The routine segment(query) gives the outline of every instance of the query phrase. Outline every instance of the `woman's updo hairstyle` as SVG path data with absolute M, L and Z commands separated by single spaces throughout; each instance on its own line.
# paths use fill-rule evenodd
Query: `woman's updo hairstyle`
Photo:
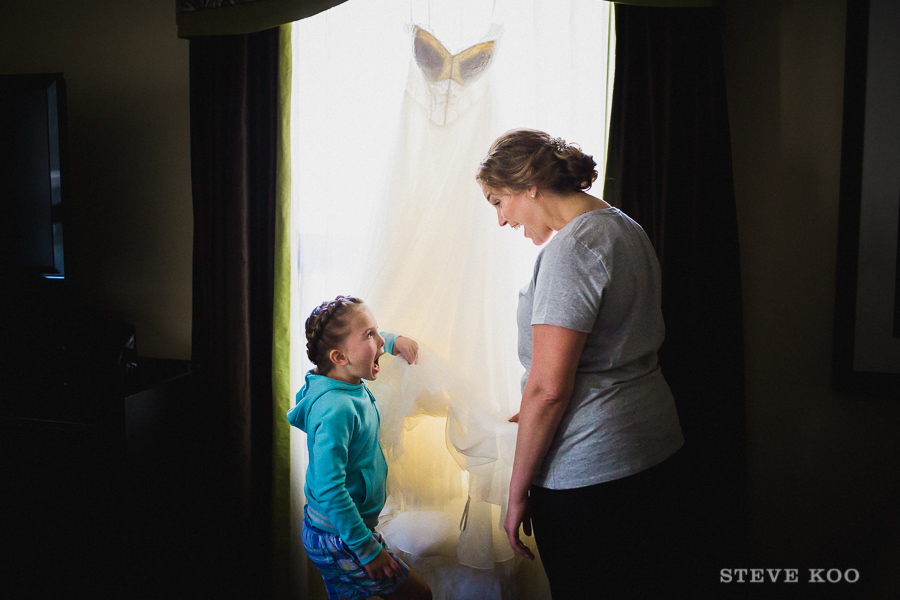
M 333 301 L 324 302 L 314 309 L 305 324 L 308 358 L 314 363 L 319 374 L 326 375 L 333 365 L 328 356 L 331 350 L 342 344 L 349 332 L 348 328 L 350 320 L 355 312 L 352 308 L 357 308 L 362 305 L 363 301 L 356 297 L 339 295 Z
M 494 189 L 507 188 L 514 191 L 521 191 L 533 186 L 565 194 L 589 189 L 598 176 L 596 164 L 591 155 L 584 154 L 577 144 L 568 144 L 561 138 L 553 138 L 547 133 L 531 129 L 519 129 L 506 132 L 494 141 L 485 159 L 481 162 L 475 179 L 483 185 Z

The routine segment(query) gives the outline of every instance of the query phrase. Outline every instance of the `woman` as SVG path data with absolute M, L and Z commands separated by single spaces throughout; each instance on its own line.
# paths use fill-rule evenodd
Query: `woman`
M 496 208 L 499 225 L 520 229 L 537 245 L 548 243 L 538 256 L 531 281 L 520 293 L 517 319 L 519 331 L 518 353 L 525 370 L 520 413 L 514 418 L 519 426 L 505 528 L 514 551 L 533 560 L 534 556 L 519 537 L 519 526 L 530 536 L 532 527 L 555 599 L 621 595 L 631 598 L 651 595 L 650 582 L 659 578 L 667 564 L 674 491 L 670 458 L 684 442 L 673 398 L 656 360 L 665 333 L 660 307 L 660 271 L 654 251 L 644 231 L 624 213 L 586 192 L 597 177 L 596 162 L 577 147 L 536 130 L 513 130 L 496 139 L 475 176 L 490 204 Z

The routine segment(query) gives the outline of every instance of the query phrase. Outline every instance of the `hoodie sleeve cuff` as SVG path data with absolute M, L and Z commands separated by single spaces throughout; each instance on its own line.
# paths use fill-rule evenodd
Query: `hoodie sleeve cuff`
M 361 547 L 351 548 L 354 552 L 362 565 L 367 564 L 372 561 L 378 556 L 382 549 L 381 545 L 371 534 L 368 539 Z
M 393 350 L 394 342 L 397 336 L 393 334 L 386 332 L 379 332 L 384 340 L 384 348 L 386 353 L 393 356 Z

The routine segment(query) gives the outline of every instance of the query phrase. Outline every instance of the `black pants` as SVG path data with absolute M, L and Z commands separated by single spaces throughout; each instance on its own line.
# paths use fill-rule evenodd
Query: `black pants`
M 550 583 L 553 600 L 621 598 L 629 599 L 678 597 L 681 580 L 687 566 L 679 552 L 679 541 L 684 537 L 680 516 L 682 509 L 677 453 L 664 462 L 632 476 L 583 488 L 554 490 L 533 486 L 529 493 L 535 539 Z

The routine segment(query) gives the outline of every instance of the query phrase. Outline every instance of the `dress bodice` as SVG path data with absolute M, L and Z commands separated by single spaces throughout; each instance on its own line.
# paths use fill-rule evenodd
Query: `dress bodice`
M 482 95 L 481 85 L 475 85 L 491 64 L 495 50 L 496 39 L 491 39 L 477 43 L 453 55 L 432 33 L 419 26 L 413 26 L 413 56 L 416 68 L 410 75 L 408 90 L 419 103 L 425 107 L 428 112 L 430 120 L 439 125 L 452 123 L 471 103 Z
M 427 31 L 417 26 L 414 29 L 414 57 L 423 74 L 428 81 L 434 83 L 450 79 L 460 85 L 464 86 L 482 74 L 489 64 L 493 55 L 494 44 L 493 40 L 480 43 L 472 46 L 454 55 L 450 53 L 440 41 Z

